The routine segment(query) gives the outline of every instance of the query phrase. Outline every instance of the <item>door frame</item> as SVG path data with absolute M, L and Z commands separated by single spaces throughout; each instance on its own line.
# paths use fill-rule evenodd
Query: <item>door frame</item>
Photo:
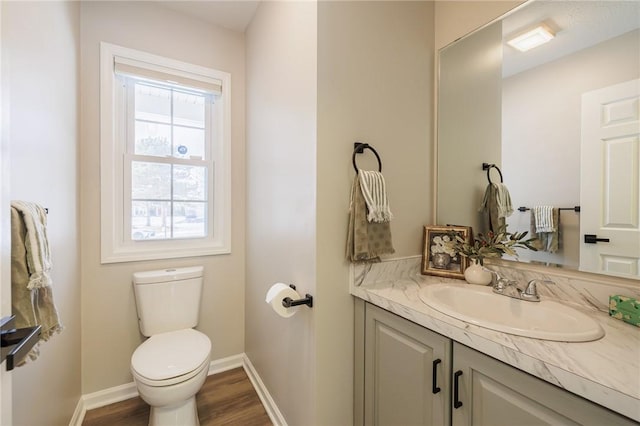
M 10 269 L 11 265 L 10 252 L 10 205 L 9 182 L 9 161 L 10 157 L 8 137 L 9 133 L 9 124 L 8 109 L 9 97 L 7 91 L 6 59 L 2 54 L 4 50 L 0 44 L 0 317 L 11 315 L 11 276 Z M 6 370 L 4 361 L 0 366 L 0 424 L 12 425 L 12 373 Z M 4 2 L 0 1 L 0 35 L 2 32 L 2 12 Z

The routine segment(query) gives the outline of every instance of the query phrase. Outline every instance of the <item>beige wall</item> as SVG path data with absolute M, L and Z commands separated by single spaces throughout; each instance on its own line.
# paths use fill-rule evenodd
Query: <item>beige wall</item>
M 350 184 L 354 174 L 350 157 L 356 140 L 370 143 L 381 155 L 395 219 L 392 225 L 397 256 L 416 255 L 421 251 L 421 226 L 429 220 L 429 151 L 433 57 L 432 2 L 319 2 L 316 21 L 312 3 L 268 3 L 261 4 L 247 35 L 248 81 L 248 169 L 247 274 L 246 304 L 247 314 L 246 351 L 289 423 L 326 425 L 351 424 L 353 417 L 353 303 L 348 291 L 349 268 L 344 256 Z M 271 282 L 280 281 L 296 283 L 301 291 L 314 293 L 314 307 L 286 320 L 277 317 L 262 301 Z M 358 164 L 364 168 L 375 166 L 368 158 L 358 158 Z M 317 60 L 317 88 L 313 78 Z M 317 22 L 317 58 L 316 49 L 315 22 Z
M 391 224 L 396 257 L 421 254 L 422 226 L 431 221 L 431 159 L 433 59 L 433 2 L 362 1 L 358 2 L 320 2 L 318 17 L 318 91 L 317 204 L 317 288 L 318 304 L 316 313 L 318 425 L 350 424 L 353 414 L 353 301 L 348 292 L 349 267 L 344 258 L 350 188 L 355 172 L 351 163 L 354 141 L 370 143 L 381 156 L 392 211 L 395 217 Z M 357 165 L 368 170 L 377 166 L 372 154 L 358 155 Z
M 244 338 L 244 205 L 244 36 L 171 11 L 151 2 L 81 2 L 81 184 L 82 269 L 82 390 L 85 394 L 133 381 L 129 371 L 131 354 L 142 340 L 138 327 L 131 281 L 132 274 L 137 271 L 194 265 L 205 265 L 205 280 L 199 328 L 212 339 L 212 360 L 244 352 Z M 99 41 L 107 42 L 231 73 L 232 83 L 232 255 L 100 265 L 100 257 L 99 104 Z
M 319 206 L 332 205 L 331 211 L 324 211 L 319 226 L 326 226 L 319 235 L 330 237 L 333 243 L 329 251 L 337 253 L 332 262 L 343 261 L 350 187 L 355 172 L 351 163 L 354 141 L 370 143 L 381 157 L 393 218 L 391 226 L 396 253 L 392 257 L 415 255 L 421 252 L 422 226 L 430 221 L 431 196 L 430 179 L 432 162 L 430 148 L 432 127 L 433 41 L 433 4 L 429 2 L 356 1 L 352 2 L 320 2 L 319 26 L 319 130 L 318 153 L 319 199 Z M 370 152 L 356 157 L 358 166 L 366 169 L 378 167 Z
M 51 246 L 53 266 L 52 273 L 54 298 L 65 330 L 41 345 L 41 355 L 37 360 L 13 371 L 13 425 L 67 425 L 80 397 L 80 328 L 79 232 L 78 217 L 78 118 L 79 4 L 75 2 L 3 2 L 2 38 L 3 60 L 6 66 L 2 75 L 4 82 L 3 101 L 8 103 L 8 146 L 10 153 L 10 198 L 36 202 L 48 208 L 48 234 Z
M 316 276 L 316 130 L 316 28 L 317 14 L 315 2 L 262 2 L 247 32 L 247 249 L 245 302 L 246 306 L 246 328 L 245 351 L 289 424 L 294 425 L 314 424 L 316 366 L 315 317 L 318 308 L 301 307 L 296 315 L 287 319 L 277 316 L 264 301 L 267 290 L 275 282 L 295 284 L 299 292 L 317 295 Z

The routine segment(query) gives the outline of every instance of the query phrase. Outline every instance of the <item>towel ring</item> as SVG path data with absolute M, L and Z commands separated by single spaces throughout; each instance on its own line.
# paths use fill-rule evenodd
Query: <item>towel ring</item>
M 358 170 L 356 163 L 356 154 L 364 153 L 364 149 L 368 149 L 372 151 L 376 157 L 378 164 L 378 171 L 381 172 L 382 170 L 382 163 L 380 157 L 375 149 L 368 144 L 360 142 L 354 142 L 354 150 L 352 156 L 352 163 L 357 174 Z
M 482 163 L 482 170 L 486 170 L 487 172 L 487 179 L 490 184 L 494 182 L 491 181 L 490 173 L 490 169 L 494 168 L 498 171 L 500 178 L 500 182 L 503 183 L 503 176 L 499 167 L 494 164 L 484 163 Z

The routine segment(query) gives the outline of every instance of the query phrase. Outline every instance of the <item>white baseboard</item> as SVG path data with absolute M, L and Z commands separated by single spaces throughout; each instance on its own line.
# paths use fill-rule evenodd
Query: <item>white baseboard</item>
M 285 422 L 276 423 L 275 418 L 283 418 L 269 394 L 246 355 L 243 353 L 211 361 L 209 366 L 208 375 L 217 374 L 234 368 L 243 367 L 247 373 L 269 416 L 276 425 L 286 426 Z M 68 426 L 81 426 L 83 420 L 87 411 L 139 396 L 134 382 L 125 384 L 81 396 Z
M 278 408 L 259 375 L 248 357 L 243 353 L 244 369 L 258 395 L 270 419 L 275 426 L 287 426 L 286 420 Z
M 75 410 L 69 423 L 69 426 L 81 426 L 85 416 L 87 410 L 84 404 L 84 402 L 82 396 L 81 396 Z
M 70 422 L 68 426 L 81 426 L 83 420 L 85 416 L 86 411 L 129 399 L 138 396 L 137 388 L 133 382 L 106 389 L 88 394 L 82 395 Z
M 209 375 L 217 374 L 234 368 L 243 367 L 244 363 L 245 353 L 234 355 L 224 358 L 212 361 L 211 361 L 209 369 L 208 374 Z

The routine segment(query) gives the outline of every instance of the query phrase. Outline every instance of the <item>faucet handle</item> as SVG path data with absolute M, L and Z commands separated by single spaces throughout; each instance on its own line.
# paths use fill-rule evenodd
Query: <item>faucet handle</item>
M 499 278 L 493 286 L 494 292 L 499 293 L 503 293 L 506 288 L 512 286 L 516 287 L 516 281 L 507 279 L 505 278 Z
M 482 269 L 482 270 L 491 274 L 492 276 L 492 284 L 494 284 L 502 280 L 503 278 L 495 271 L 487 268 L 483 266 Z
M 539 300 L 539 294 L 537 288 L 537 283 L 554 284 L 556 283 L 549 280 L 535 279 L 531 279 L 527 284 L 527 285 L 522 293 L 523 298 L 532 300 L 537 301 Z
M 524 291 L 525 294 L 533 295 L 537 295 L 537 288 L 536 283 L 552 284 L 552 285 L 556 284 L 555 282 L 550 280 L 537 279 L 533 279 L 528 282 L 528 283 Z
M 537 285 L 538 280 L 534 279 L 529 281 L 523 292 L 523 294 L 530 296 L 538 296 Z

